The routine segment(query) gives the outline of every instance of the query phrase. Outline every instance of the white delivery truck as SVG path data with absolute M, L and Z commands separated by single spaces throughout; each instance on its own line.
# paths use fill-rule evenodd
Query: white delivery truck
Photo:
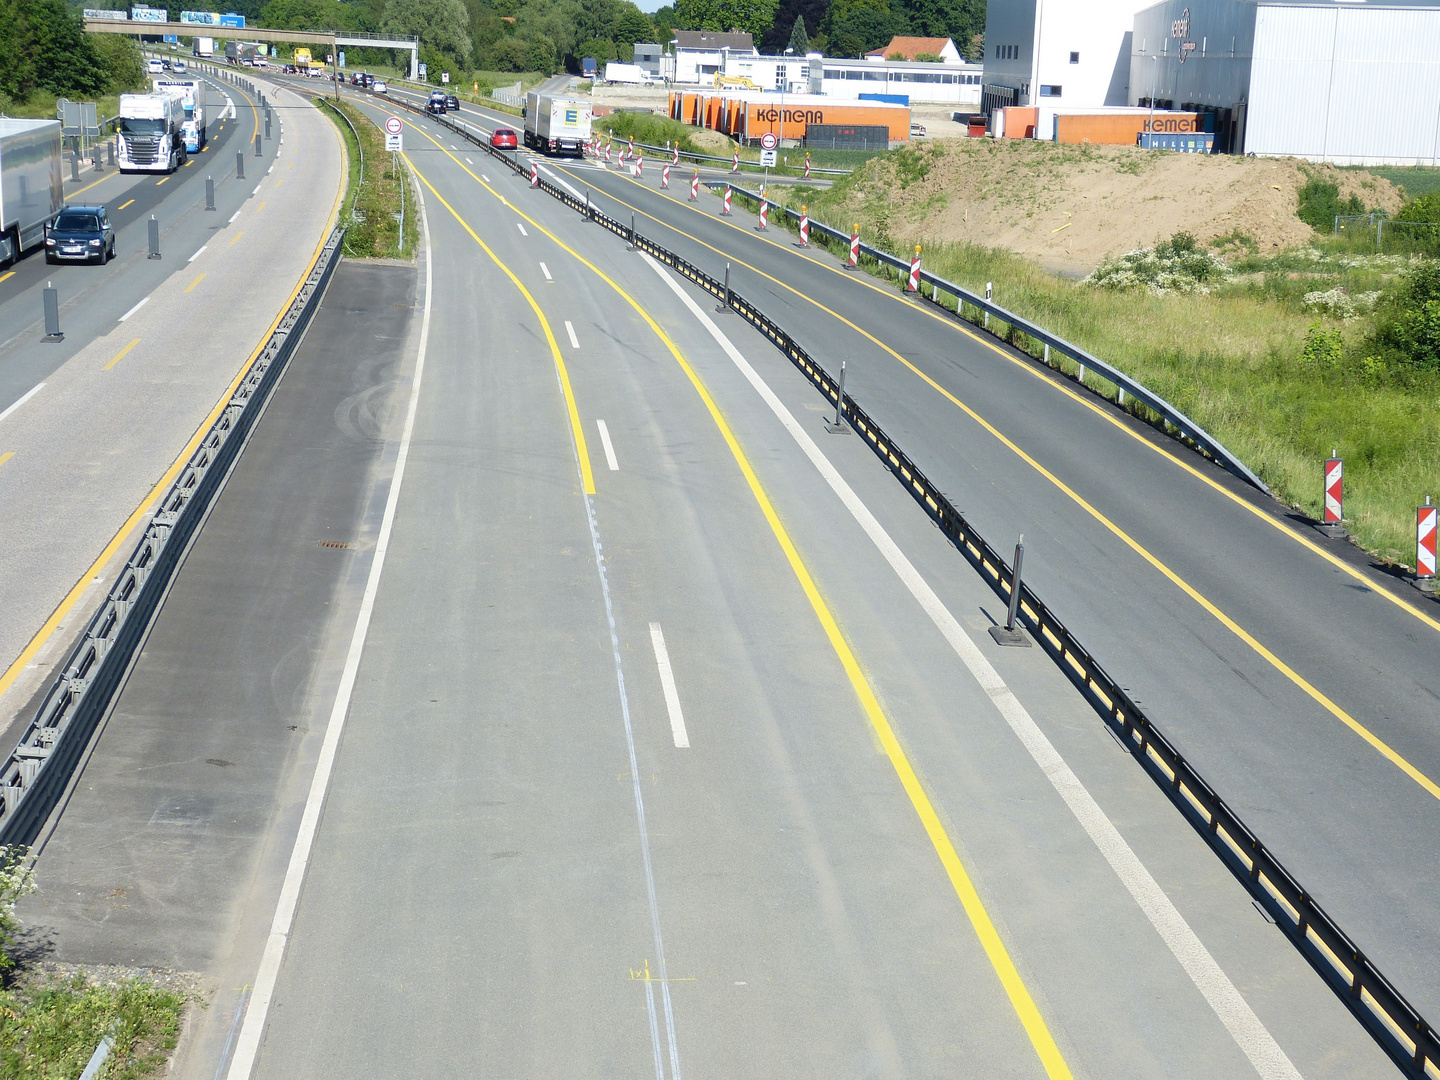
M 180 78 L 170 77 L 155 80 L 156 91 L 173 93 L 180 97 L 185 117 L 182 131 L 187 154 L 199 153 L 205 147 L 208 140 L 207 126 L 214 108 L 209 97 L 209 86 L 204 80 L 192 77 Z
M 167 91 L 158 91 L 147 94 L 122 94 L 119 103 L 119 169 L 122 173 L 145 172 L 173 172 L 187 160 L 183 131 L 185 119 L 184 107 L 179 94 Z
M 214 54 L 214 39 L 211 37 L 197 37 L 193 39 L 193 55 L 199 57 L 212 58 Z
M 46 227 L 64 204 L 60 121 L 0 118 L 0 267 L 15 260 L 26 251 L 44 243 Z
M 526 146 L 546 153 L 579 157 L 583 155 L 583 147 L 591 137 L 592 108 L 589 101 L 534 92 L 530 92 L 525 98 L 524 137 Z

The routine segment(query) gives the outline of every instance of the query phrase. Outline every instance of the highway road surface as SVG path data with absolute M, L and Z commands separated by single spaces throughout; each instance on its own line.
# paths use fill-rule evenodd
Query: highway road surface
M 22 911 L 57 958 L 197 970 L 215 991 L 176 1062 L 178 1076 L 904 1077 L 1385 1077 L 1396 1069 L 1038 648 L 1002 649 L 988 633 L 1004 609 L 858 437 L 827 432 L 830 408 L 780 353 L 736 316 L 437 124 L 404 112 L 406 153 L 423 199 L 425 250 L 418 266 L 344 266 L 188 562 L 39 867 L 42 889 Z M 827 364 L 849 363 L 849 389 L 997 546 L 1024 532 L 1034 587 L 1424 1012 L 1440 1013 L 1435 896 L 1434 612 L 1255 493 L 1076 386 L 773 233 L 587 163 L 545 162 L 548 172 L 712 273 L 731 262 L 732 282 Z M 396 108 L 360 98 L 375 119 Z

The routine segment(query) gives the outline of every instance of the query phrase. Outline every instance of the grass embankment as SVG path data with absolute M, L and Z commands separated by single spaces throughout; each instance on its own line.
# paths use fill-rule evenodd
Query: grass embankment
M 1346 463 L 1346 515 L 1358 543 L 1387 561 L 1409 566 L 1414 560 L 1414 507 L 1440 491 L 1440 374 L 1390 372 L 1360 363 L 1319 364 L 1305 352 L 1307 338 L 1315 327 L 1337 332 L 1347 355 L 1364 354 L 1373 323 L 1366 317 L 1343 319 L 1316 310 L 1306 295 L 1338 288 L 1353 298 L 1388 287 L 1408 263 L 1403 257 L 1354 255 L 1331 243 L 1266 257 L 1251 254 L 1242 236 L 1224 245 L 1235 276 L 1206 293 L 1156 295 L 1144 289 L 1111 290 L 1056 276 L 1014 253 L 967 243 L 925 243 L 923 257 L 926 269 L 980 294 L 993 281 L 995 301 L 1115 365 L 1185 412 L 1254 470 L 1285 502 L 1318 519 L 1323 505 L 1323 460 L 1336 450 Z M 828 192 L 804 187 L 775 194 L 794 206 L 806 202 L 815 220 L 827 220 L 826 209 L 843 201 L 843 180 Z M 860 230 L 867 242 L 900 254 L 884 214 L 861 217 Z M 992 319 L 990 329 L 1035 356 L 1041 355 L 1042 345 Z M 1087 385 L 1114 400 L 1117 389 L 1091 374 Z M 1149 410 L 1130 399 L 1124 407 L 1153 423 Z M 1055 365 L 1074 377 L 1078 366 L 1054 356 Z M 852 220 L 826 222 L 848 231 Z
M 349 162 L 346 194 L 342 203 L 341 222 L 347 229 L 343 254 L 352 258 L 414 258 L 418 245 L 417 208 L 407 166 L 399 156 L 385 152 L 383 133 L 360 110 L 343 101 L 338 103 L 322 97 L 321 109 L 336 125 L 345 140 Z M 404 235 L 401 243 L 399 213 L 404 209 Z
M 617 141 L 633 137 L 639 143 L 661 146 L 678 143 L 682 152 L 706 154 L 723 157 L 733 152 L 736 147 L 733 141 L 708 129 L 699 128 L 653 113 L 638 111 L 617 111 L 595 119 L 594 127 L 597 132 L 609 132 Z M 885 151 L 812 150 L 810 154 L 812 166 L 819 168 L 854 169 Z M 771 175 L 802 176 L 806 152 L 805 148 L 790 148 L 780 152 L 777 166 L 771 169 Z M 739 147 L 742 162 L 758 166 L 761 151 L 750 147 Z M 746 175 L 759 175 L 748 171 Z

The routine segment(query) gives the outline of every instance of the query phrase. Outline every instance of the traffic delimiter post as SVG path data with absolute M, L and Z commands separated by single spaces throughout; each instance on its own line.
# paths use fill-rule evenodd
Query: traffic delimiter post
M 1015 548 L 1007 619 L 1004 626 L 993 625 L 987 629 L 993 639 L 1000 645 L 1010 647 L 1029 647 L 1031 643 L 1020 627 L 1016 623 L 1022 590 L 1023 534 L 1021 534 Z
M 160 247 L 160 233 L 157 218 L 152 214 L 148 222 L 148 236 L 149 242 L 148 259 L 155 260 L 161 258 Z
M 212 176 L 207 175 L 206 180 L 206 200 L 205 211 L 216 211 L 214 181 Z
M 43 291 L 43 306 L 46 335 L 41 340 L 45 342 L 56 343 L 63 341 L 64 336 L 60 328 L 58 293 L 52 283 L 48 282 Z
M 833 423 L 826 425 L 826 431 L 832 434 L 847 434 L 849 430 L 844 421 L 843 410 L 846 362 L 842 360 L 838 377 L 836 407 L 835 415 Z
M 237 151 L 236 156 L 236 177 L 241 180 L 245 179 L 244 159 L 243 152 Z

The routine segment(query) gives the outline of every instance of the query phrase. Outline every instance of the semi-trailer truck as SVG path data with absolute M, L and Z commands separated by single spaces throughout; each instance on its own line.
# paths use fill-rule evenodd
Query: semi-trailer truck
M 536 92 L 530 92 L 525 98 L 524 137 L 526 147 L 555 155 L 583 156 L 583 146 L 590 140 L 592 116 L 591 102 Z
M 145 172 L 173 172 L 187 160 L 183 129 L 186 115 L 180 95 L 167 91 L 158 91 L 150 94 L 124 94 L 120 96 L 118 121 L 119 137 L 119 169 L 122 173 Z
M 47 226 L 64 205 L 61 132 L 59 121 L 0 118 L 0 266 L 10 263 L 32 248 L 43 245 Z
M 185 116 L 182 132 L 187 154 L 200 153 L 208 143 L 208 124 L 212 111 L 208 85 L 204 80 L 192 77 L 182 78 L 171 77 L 154 80 L 157 91 L 174 93 L 180 97 Z

